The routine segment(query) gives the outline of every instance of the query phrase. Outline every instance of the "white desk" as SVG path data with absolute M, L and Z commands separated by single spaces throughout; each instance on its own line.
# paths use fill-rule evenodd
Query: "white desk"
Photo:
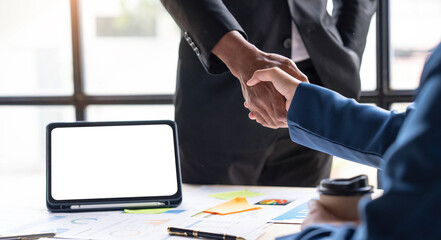
M 7 209 L 24 209 L 46 211 L 45 200 L 45 190 L 46 192 L 45 178 L 44 174 L 35 175 L 23 174 L 16 174 L 14 175 L 4 175 L 0 176 L 0 191 L 1 195 L 0 202 L 0 208 Z M 258 239 L 261 240 L 273 239 L 276 237 L 294 233 L 300 231 L 300 225 L 290 224 L 274 224 L 267 228 L 267 232 Z M 183 184 L 184 197 L 185 199 L 185 193 L 199 186 L 200 185 L 193 185 Z M 310 193 L 316 190 L 313 188 L 298 188 L 302 191 L 306 191 Z M 247 186 L 232 186 L 238 190 L 247 188 Z M 280 188 L 283 189 L 294 189 L 292 188 Z M 260 188 L 266 188 L 265 186 Z
M 257 239 L 260 240 L 272 240 L 278 237 L 287 235 L 299 232 L 300 230 L 300 224 L 272 224 L 262 236 Z M 281 187 L 268 187 L 262 186 L 258 188 L 267 188 L 290 189 L 298 189 L 304 191 L 310 192 L 314 192 L 317 190 L 314 188 L 303 188 Z M 199 185 L 195 185 L 183 184 L 183 188 L 184 192 L 189 191 L 197 187 L 199 187 Z M 236 188 L 239 190 L 245 189 L 251 186 L 241 186 L 237 185 L 239 186 L 227 186 L 229 187 Z M 222 185 L 215 185 L 218 186 L 224 186 Z

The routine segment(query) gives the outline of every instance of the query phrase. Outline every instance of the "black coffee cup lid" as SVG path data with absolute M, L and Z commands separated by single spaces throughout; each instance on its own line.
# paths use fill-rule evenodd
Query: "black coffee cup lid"
M 343 178 L 337 179 L 323 179 L 318 187 L 318 193 L 328 195 L 345 196 L 361 195 L 371 193 L 374 187 L 368 184 L 368 177 L 365 175 L 360 175 L 352 178 L 344 179 Z

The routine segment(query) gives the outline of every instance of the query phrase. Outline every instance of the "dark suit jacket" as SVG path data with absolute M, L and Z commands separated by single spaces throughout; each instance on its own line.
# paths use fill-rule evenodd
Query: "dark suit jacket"
M 326 12 L 326 0 L 225 0 L 162 0 L 164 5 L 181 29 L 183 36 L 180 47 L 178 78 L 176 96 L 176 120 L 180 128 L 181 144 L 186 147 L 197 150 L 202 148 L 208 151 L 250 151 L 265 147 L 277 137 L 277 132 L 287 131 L 266 129 L 248 119 L 248 112 L 243 106 L 243 98 L 239 82 L 228 71 L 226 67 L 211 51 L 220 38 L 229 31 L 236 30 L 240 32 L 253 44 L 261 50 L 290 57 L 291 20 L 294 20 L 311 58 L 313 64 L 322 84 L 326 87 L 337 91 L 348 97 L 358 98 L 360 93 L 359 68 L 371 17 L 376 9 L 375 0 L 334 0 L 334 12 L 332 17 Z
M 291 0 L 285 1 L 275 0 L 269 1 L 265 0 L 261 1 L 252 0 L 242 1 L 233 0 L 229 1 L 191 0 L 161 0 L 182 30 L 187 33 L 193 43 L 192 47 L 197 52 L 200 60 L 210 73 L 221 73 L 227 71 L 226 66 L 210 52 L 220 38 L 230 30 L 239 30 L 244 36 L 248 36 L 248 40 L 264 51 L 276 52 L 286 56 L 290 56 L 290 51 L 283 44 L 286 39 L 290 38 L 291 30 L 289 19 L 293 19 L 305 44 L 317 71 L 324 85 L 328 88 L 338 91 L 347 97 L 358 98 L 360 93 L 359 72 L 361 57 L 365 46 L 367 34 L 371 17 L 376 7 L 376 1 L 370 0 L 335 0 L 333 16 L 328 15 L 326 9 L 326 1 L 320 0 Z

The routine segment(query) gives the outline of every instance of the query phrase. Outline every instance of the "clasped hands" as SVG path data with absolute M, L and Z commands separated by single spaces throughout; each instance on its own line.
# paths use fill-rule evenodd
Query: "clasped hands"
M 249 117 L 266 127 L 275 128 L 287 127 L 287 112 L 291 103 L 296 88 L 300 82 L 308 82 L 307 77 L 298 69 L 293 61 L 283 56 L 277 54 L 265 53 L 246 41 L 238 31 L 231 31 L 224 36 L 213 49 L 212 52 L 222 60 L 227 66 L 235 77 L 239 79 L 245 101 L 245 106 L 250 110 Z
M 276 54 L 265 53 L 246 41 L 240 33 L 236 31 L 231 31 L 223 36 L 211 51 L 224 62 L 235 77 L 239 79 L 245 101 L 245 106 L 250 110 L 249 117 L 266 127 L 273 128 L 287 127 L 287 114 L 298 85 L 302 82 L 308 82 L 308 78 L 299 70 L 293 61 L 283 56 Z M 310 213 L 302 225 L 302 229 L 312 224 L 323 223 L 338 225 L 344 222 L 333 215 L 323 206 L 317 200 L 313 200 L 309 203 Z
M 255 71 L 251 79 L 246 82 L 248 89 L 246 89 L 248 94 L 251 92 L 258 92 L 262 88 L 266 88 L 271 94 L 267 95 L 266 99 L 259 99 L 259 95 L 254 96 L 254 99 L 249 96 L 249 98 L 244 104 L 250 111 L 249 118 L 255 120 L 262 125 L 266 127 L 272 128 L 287 127 L 287 112 L 291 104 L 296 88 L 302 82 L 298 79 L 293 77 L 278 67 L 270 67 L 272 68 L 263 69 Z M 308 80 L 304 78 L 303 82 L 308 82 Z M 255 102 L 261 103 L 252 105 L 249 103 L 257 103 Z M 260 97 L 265 97 L 265 95 L 260 95 Z

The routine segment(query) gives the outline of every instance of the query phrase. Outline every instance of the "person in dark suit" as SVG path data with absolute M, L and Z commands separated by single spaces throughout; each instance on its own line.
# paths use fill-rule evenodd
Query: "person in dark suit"
M 175 117 L 178 125 L 183 181 L 188 183 L 211 184 L 235 184 L 301 186 L 316 186 L 321 179 L 330 176 L 331 156 L 290 142 L 288 130 L 279 128 L 286 125 L 286 109 L 280 106 L 284 99 L 271 84 L 261 84 L 251 89 L 246 84 L 256 70 L 272 67 L 278 67 L 300 80 L 309 82 L 335 90 L 350 98 L 358 98 L 360 94 L 359 68 L 371 17 L 376 9 L 376 2 L 372 0 L 335 0 L 332 17 L 326 11 L 327 0 L 289 0 L 285 1 L 251 0 L 244 1 L 230 0 L 161 0 L 182 31 L 182 37 L 180 45 L 175 103 Z M 243 105 L 245 99 L 246 105 L 266 128 L 248 119 L 248 111 Z
M 360 104 L 337 93 L 319 86 L 300 82 L 277 68 L 258 70 L 247 83 L 251 87 L 266 82 L 271 82 L 280 93 L 285 97 L 287 104 L 281 105 L 288 108 L 287 120 L 292 141 L 308 147 L 360 163 L 383 169 L 380 176 L 384 185 L 384 192 L 382 196 L 373 200 L 367 196 L 361 199 L 358 206 L 360 218 L 360 222 L 346 222 L 334 215 L 316 199 L 309 203 L 309 213 L 302 225 L 305 229 L 297 234 L 279 238 L 279 240 L 304 240 L 317 239 L 336 240 L 367 239 L 441 239 L 441 209 L 439 205 L 441 198 L 441 84 L 441 44 L 439 44 L 425 63 L 415 101 L 402 113 L 387 111 L 378 107 Z M 325 124 L 319 119 L 328 119 Z

